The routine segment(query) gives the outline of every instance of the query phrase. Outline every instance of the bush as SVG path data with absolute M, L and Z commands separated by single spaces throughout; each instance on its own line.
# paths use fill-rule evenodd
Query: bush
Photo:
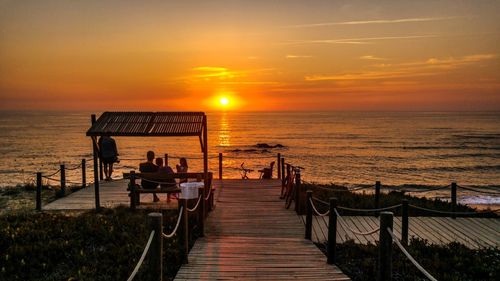
M 91 211 L 76 215 L 66 215 L 58 213 L 22 213 L 14 215 L 0 216 L 0 280 L 126 280 L 134 268 L 141 255 L 149 235 L 146 222 L 147 213 L 141 210 L 133 212 L 126 208 L 106 209 L 99 213 Z M 181 263 L 177 238 L 164 239 L 164 273 L 166 278 L 173 278 Z M 164 224 L 167 232 L 175 223 L 177 216 L 176 210 L 164 211 Z M 140 270 L 137 280 L 141 280 L 145 274 L 144 270 Z

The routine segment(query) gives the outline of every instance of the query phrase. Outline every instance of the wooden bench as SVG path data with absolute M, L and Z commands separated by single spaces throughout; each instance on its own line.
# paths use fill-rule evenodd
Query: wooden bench
M 135 173 L 135 171 L 131 171 L 130 173 L 123 173 L 123 178 L 130 180 L 129 186 L 130 208 L 135 209 L 137 205 L 140 205 L 140 193 L 166 193 L 168 194 L 181 193 L 178 182 L 174 184 L 175 179 L 191 181 L 195 180 L 199 182 L 205 180 L 205 192 L 207 192 L 211 186 L 212 177 L 213 177 L 212 173 L 208 173 L 208 179 L 204 179 L 204 173 L 176 173 L 172 174 L 159 172 Z M 139 184 L 142 180 L 142 179 L 165 184 L 159 184 L 157 188 L 151 189 L 144 188 Z M 169 182 L 173 182 L 170 185 Z

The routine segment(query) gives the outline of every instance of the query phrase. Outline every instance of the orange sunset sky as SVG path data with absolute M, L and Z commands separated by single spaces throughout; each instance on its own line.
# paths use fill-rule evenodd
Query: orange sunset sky
M 16 1 L 0 0 L 0 109 L 100 110 L 216 110 L 223 107 L 218 100 L 227 97 L 225 108 L 238 110 L 500 110 L 500 1 L 332 1 L 201 1 Z

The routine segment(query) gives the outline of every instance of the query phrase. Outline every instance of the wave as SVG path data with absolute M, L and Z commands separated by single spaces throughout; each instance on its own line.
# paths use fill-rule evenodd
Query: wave
M 394 169 L 402 171 L 421 172 L 459 172 L 488 171 L 496 171 L 500 172 L 500 165 L 475 165 L 471 166 L 455 166 L 433 167 L 424 167 L 420 168 L 406 167 L 398 167 Z

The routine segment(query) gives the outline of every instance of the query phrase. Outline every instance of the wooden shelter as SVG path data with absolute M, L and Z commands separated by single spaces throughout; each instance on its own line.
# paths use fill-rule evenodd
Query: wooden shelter
M 100 209 L 99 196 L 99 181 L 98 158 L 98 145 L 97 138 L 104 135 L 125 137 L 124 136 L 148 137 L 152 136 L 159 137 L 184 136 L 197 136 L 199 139 L 203 156 L 205 182 L 208 174 L 208 160 L 207 119 L 205 113 L 201 112 L 104 112 L 96 121 L 96 115 L 91 116 L 92 125 L 87 132 L 86 135 L 91 137 L 93 145 L 94 179 L 96 209 Z

